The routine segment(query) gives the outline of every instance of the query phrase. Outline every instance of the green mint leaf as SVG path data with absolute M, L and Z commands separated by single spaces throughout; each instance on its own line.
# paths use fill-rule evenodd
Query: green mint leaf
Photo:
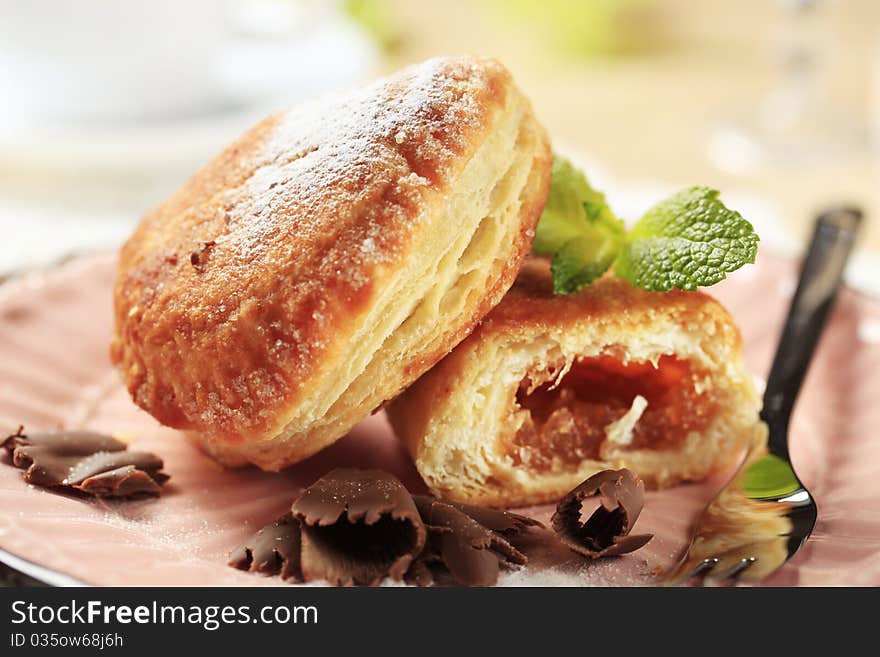
M 625 230 L 623 222 L 610 210 L 603 194 L 591 187 L 583 173 L 568 160 L 556 155 L 553 162 L 550 191 L 547 202 L 539 221 L 532 249 L 536 254 L 554 256 L 568 241 L 594 233 L 589 229 L 593 227 L 605 233 L 618 236 L 622 240 Z
M 556 156 L 553 163 L 550 194 L 536 231 L 533 249 L 536 254 L 553 256 L 552 267 L 555 294 L 568 294 L 578 291 L 606 272 L 612 265 L 625 238 L 624 223 L 609 209 L 604 195 L 591 187 L 583 173 L 564 158 Z
M 568 241 L 556 253 L 551 264 L 554 294 L 571 294 L 577 292 L 604 274 L 611 266 L 620 249 L 620 242 L 615 236 L 607 235 L 593 227 L 589 227 L 588 233 Z
M 712 285 L 724 279 L 727 274 L 755 260 L 759 238 L 750 223 L 737 212 L 729 209 L 718 199 L 719 191 L 704 187 L 694 187 L 683 191 L 655 205 L 638 221 L 630 232 L 614 264 L 616 274 L 627 279 L 635 286 L 651 290 L 667 291 L 672 289 L 693 290 L 700 286 Z
M 767 454 L 750 465 L 740 476 L 740 484 L 750 499 L 776 499 L 792 494 L 800 489 L 801 485 L 790 464 L 785 460 L 771 454 Z

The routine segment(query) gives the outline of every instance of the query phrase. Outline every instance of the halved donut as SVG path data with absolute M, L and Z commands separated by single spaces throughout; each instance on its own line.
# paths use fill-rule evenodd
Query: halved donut
M 758 417 L 759 401 L 741 357 L 741 338 L 732 318 L 717 301 L 700 292 L 650 292 L 633 287 L 626 281 L 609 275 L 571 296 L 553 296 L 548 262 L 530 258 L 510 292 L 465 341 L 388 407 L 393 428 L 409 447 L 419 471 L 434 494 L 452 500 L 486 505 L 516 506 L 555 501 L 586 478 L 602 469 L 628 467 L 654 487 L 700 479 L 740 457 L 744 446 L 765 430 Z

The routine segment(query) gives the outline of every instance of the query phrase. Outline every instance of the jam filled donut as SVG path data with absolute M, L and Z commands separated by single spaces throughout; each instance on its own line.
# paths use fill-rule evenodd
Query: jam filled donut
M 496 506 L 521 506 L 555 501 L 586 478 L 604 469 L 629 467 L 651 486 L 666 486 L 685 480 L 698 480 L 740 458 L 744 447 L 766 435 L 759 415 L 760 402 L 742 362 L 740 334 L 731 317 L 717 301 L 700 292 L 651 292 L 631 286 L 626 280 L 607 275 L 576 294 L 554 297 L 548 262 L 536 258 L 527 260 L 513 288 L 475 331 L 450 354 L 389 406 L 388 414 L 395 431 L 407 445 L 425 482 L 435 495 L 454 501 Z
M 297 462 L 344 436 L 354 424 L 407 387 L 457 345 L 509 289 L 530 246 L 548 191 L 551 162 L 550 144 L 525 98 L 499 63 L 488 58 L 438 58 L 406 69 L 362 89 L 318 100 L 264 121 L 239 138 L 145 218 L 122 249 L 115 289 L 115 331 L 110 350 L 134 401 L 166 425 L 188 430 L 209 453 L 229 465 L 252 463 L 270 471 Z

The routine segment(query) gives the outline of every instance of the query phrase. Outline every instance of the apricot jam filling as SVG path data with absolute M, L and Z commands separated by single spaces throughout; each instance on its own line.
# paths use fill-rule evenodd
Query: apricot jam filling
M 710 390 L 702 390 L 696 383 L 706 377 L 706 372 L 698 370 L 688 361 L 664 354 L 655 365 L 649 362 L 625 364 L 611 356 L 604 356 L 577 359 L 559 382 L 547 381 L 535 386 L 528 376 L 522 381 L 516 395 L 516 404 L 529 414 L 509 444 L 508 452 L 516 465 L 548 470 L 552 465 L 576 465 L 586 459 L 599 459 L 601 444 L 606 441 L 606 428 L 623 417 L 633 406 L 634 399 L 639 395 L 647 401 L 647 406 L 635 424 L 627 448 L 661 450 L 678 448 L 689 433 L 706 430 L 718 406 Z

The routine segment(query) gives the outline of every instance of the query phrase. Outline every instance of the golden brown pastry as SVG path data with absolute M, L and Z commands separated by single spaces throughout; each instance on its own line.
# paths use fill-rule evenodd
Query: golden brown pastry
M 452 500 L 485 505 L 517 506 L 555 501 L 587 477 L 602 469 L 628 467 L 650 484 L 663 487 L 683 480 L 696 480 L 742 456 L 742 449 L 764 427 L 758 418 L 759 400 L 742 363 L 740 334 L 729 315 L 718 302 L 699 292 L 650 292 L 633 287 L 626 281 L 609 275 L 571 296 L 553 296 L 548 262 L 530 258 L 512 289 L 476 330 L 450 354 L 389 406 L 391 424 L 410 449 L 419 471 L 434 494 Z
M 227 464 L 253 463 L 272 471 L 301 460 L 346 434 L 355 423 L 398 393 L 449 352 L 504 295 L 528 250 L 548 191 L 551 156 L 547 137 L 507 71 L 493 59 L 441 58 L 413 66 L 360 90 L 319 100 L 260 122 L 194 175 L 176 194 L 146 217 L 122 249 L 115 291 L 115 332 L 110 349 L 135 402 L 165 424 L 189 430 L 208 451 Z

